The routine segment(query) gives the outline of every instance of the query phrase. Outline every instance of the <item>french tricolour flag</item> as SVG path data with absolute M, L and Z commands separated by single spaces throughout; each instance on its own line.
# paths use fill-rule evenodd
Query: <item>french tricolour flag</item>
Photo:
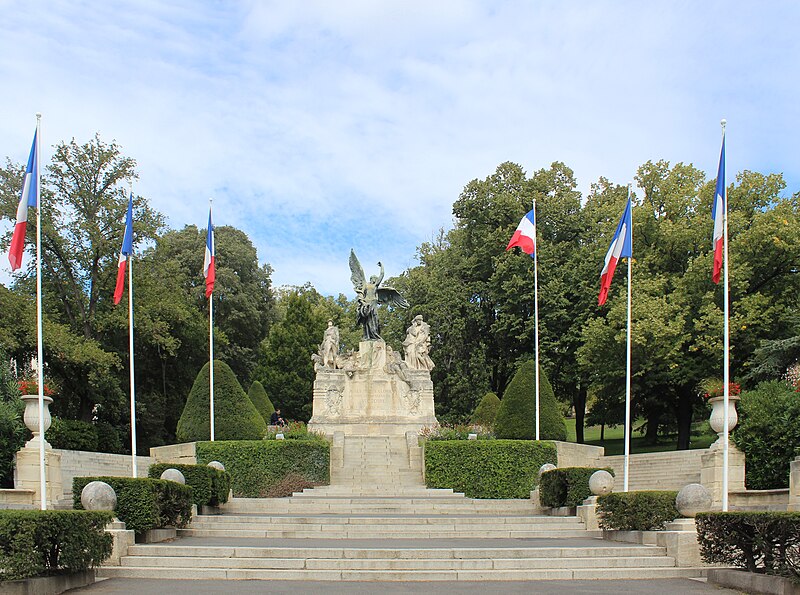
M 128 258 L 132 253 L 132 192 L 129 198 L 127 210 L 124 236 L 118 264 L 118 272 L 114 296 L 114 305 L 118 304 L 121 300 L 124 289 L 126 267 Z
M 215 276 L 215 250 L 213 229 L 211 207 L 209 213 L 207 239 L 205 251 L 204 268 L 204 275 L 206 282 L 206 290 L 205 294 L 207 298 L 211 296 L 214 290 Z
M 532 209 L 523 217 L 515 231 L 506 249 L 509 250 L 513 247 L 518 247 L 524 252 L 534 257 L 535 249 L 535 238 L 536 234 L 535 221 L 535 213 Z
M 38 127 L 37 127 L 24 176 L 23 186 L 17 212 L 16 222 L 9 251 L 9 260 L 12 270 L 18 269 L 21 265 L 27 226 L 27 214 L 29 206 L 36 208 L 38 204 L 39 187 L 38 164 L 38 150 L 37 143 Z
M 631 201 L 629 197 L 624 211 L 606 255 L 603 269 L 601 273 L 601 287 L 598 300 L 598 305 L 604 305 L 612 280 L 617 264 L 622 257 L 632 258 L 632 224 Z
M 719 283 L 723 264 L 724 219 L 726 208 L 725 163 L 725 138 L 723 132 L 723 138 L 717 180 L 715 194 L 715 198 L 712 210 L 712 217 L 714 221 L 713 241 L 714 251 L 714 258 L 712 279 L 715 284 Z

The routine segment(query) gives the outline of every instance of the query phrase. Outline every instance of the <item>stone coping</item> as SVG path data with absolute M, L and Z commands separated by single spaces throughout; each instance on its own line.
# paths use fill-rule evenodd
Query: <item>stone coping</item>
M 712 568 L 707 571 L 707 582 L 723 587 L 735 589 L 742 592 L 754 594 L 785 595 L 800 595 L 800 584 L 794 583 L 788 578 L 763 574 L 752 573 L 742 569 L 724 568 Z
M 9 581 L 3 581 L 0 585 L 0 591 L 3 595 L 58 594 L 73 589 L 90 585 L 95 582 L 95 570 L 90 569 L 85 571 L 71 574 L 64 574 Z

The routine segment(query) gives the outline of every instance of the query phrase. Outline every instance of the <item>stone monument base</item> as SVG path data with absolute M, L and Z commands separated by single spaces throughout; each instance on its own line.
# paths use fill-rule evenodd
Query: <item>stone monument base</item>
M 413 370 L 382 340 L 360 341 L 358 352 L 336 358 L 335 368 L 318 364 L 313 392 L 313 413 L 308 425 L 309 430 L 320 432 L 331 436 L 337 431 L 352 436 L 401 436 L 410 431 L 416 433 L 426 426 L 438 425 L 434 412 L 433 387 L 429 370 Z

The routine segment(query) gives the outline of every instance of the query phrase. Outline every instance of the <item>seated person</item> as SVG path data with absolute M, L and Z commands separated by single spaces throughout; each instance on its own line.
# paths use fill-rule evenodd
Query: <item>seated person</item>
M 280 409 L 276 409 L 271 415 L 270 420 L 270 425 L 275 426 L 285 426 L 286 424 L 285 420 L 282 418 Z

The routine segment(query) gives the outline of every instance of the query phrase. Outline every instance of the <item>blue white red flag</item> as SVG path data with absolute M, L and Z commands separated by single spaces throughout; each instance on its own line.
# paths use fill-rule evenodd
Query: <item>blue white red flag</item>
M 211 208 L 209 208 L 209 214 L 206 246 L 205 250 L 204 269 L 204 274 L 206 285 L 206 290 L 205 294 L 207 298 L 211 296 L 214 290 L 215 278 L 215 249 L 213 228 Z
M 29 207 L 38 207 L 39 183 L 39 177 L 38 173 L 39 165 L 37 140 L 38 132 L 38 126 L 34 136 L 31 150 L 25 171 L 20 201 L 18 205 L 16 222 L 9 251 L 9 260 L 12 270 L 18 269 L 21 265 L 27 226 L 27 212 Z
M 127 261 L 132 253 L 132 242 L 133 238 L 132 223 L 132 192 L 129 198 L 127 210 L 124 237 L 118 263 L 118 272 L 114 296 L 114 305 L 120 302 L 124 289 L 125 276 Z
M 726 209 L 725 158 L 725 138 L 723 133 L 723 138 L 715 193 L 715 197 L 712 212 L 712 217 L 714 221 L 713 241 L 714 251 L 714 258 L 712 279 L 715 284 L 719 283 L 723 264 L 724 220 Z
M 605 262 L 601 274 L 601 287 L 598 300 L 598 305 L 602 305 L 605 303 L 612 280 L 617 264 L 620 259 L 625 257 L 632 258 L 632 224 L 631 201 L 629 198 L 605 258 Z
M 536 234 L 535 219 L 535 213 L 532 209 L 523 217 L 515 231 L 506 249 L 509 250 L 513 247 L 518 247 L 524 252 L 534 257 L 536 243 L 535 238 Z

